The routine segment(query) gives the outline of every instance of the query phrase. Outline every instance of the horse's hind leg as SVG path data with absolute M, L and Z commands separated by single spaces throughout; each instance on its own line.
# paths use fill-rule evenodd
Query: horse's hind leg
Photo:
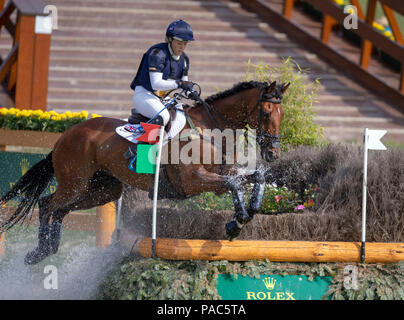
M 68 206 L 57 211 L 52 214 L 52 224 L 59 226 L 61 231 L 61 228 L 63 219 L 71 210 L 85 210 L 102 205 L 103 205 L 112 201 L 118 200 L 122 193 L 123 187 L 120 181 L 98 170 L 90 182 L 90 190 L 76 202 Z M 54 239 L 53 248 L 57 253 L 60 239 L 60 237 Z
M 52 194 L 42 198 L 38 201 L 39 211 L 39 220 L 40 224 L 38 230 L 38 246 L 34 250 L 29 252 L 26 256 L 24 260 L 25 264 L 35 264 L 39 262 L 49 255 L 57 251 L 54 244 L 59 242 L 60 239 L 61 225 L 53 221 L 49 225 L 50 217 L 51 217 L 48 213 L 49 209 L 49 205 L 53 196 Z
M 61 236 L 62 224 L 59 220 L 52 218 L 52 222 L 50 223 L 50 219 L 53 214 L 59 211 L 63 211 L 71 205 L 79 200 L 81 196 L 88 192 L 90 183 L 89 184 L 91 176 L 86 179 L 85 176 L 86 172 L 80 171 L 80 169 L 74 172 L 77 176 L 75 178 L 70 176 L 73 172 L 68 170 L 60 172 L 56 177 L 59 183 L 58 187 L 55 193 L 47 197 L 42 198 L 39 203 L 40 211 L 40 225 L 38 231 L 38 246 L 33 250 L 28 252 L 24 260 L 25 264 L 35 264 L 41 261 L 48 256 L 57 252 Z M 61 183 L 61 181 L 70 181 L 70 183 Z
M 91 180 L 89 189 L 86 193 L 81 195 L 77 201 L 71 203 L 52 212 L 50 211 L 50 205 L 53 200 L 53 195 L 41 199 L 40 208 L 40 225 L 38 235 L 38 247 L 26 255 L 25 260 L 25 264 L 35 264 L 41 261 L 48 256 L 57 252 L 59 247 L 61 236 L 63 219 L 71 210 L 83 210 L 88 209 L 111 202 L 118 199 L 122 192 L 122 183 L 114 178 L 97 172 Z M 53 222 L 49 223 L 51 217 Z

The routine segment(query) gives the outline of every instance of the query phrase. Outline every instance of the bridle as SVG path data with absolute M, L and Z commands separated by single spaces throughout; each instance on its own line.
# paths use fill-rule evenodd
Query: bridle
M 263 148 L 269 148 L 271 143 L 271 147 L 274 148 L 280 149 L 281 134 L 273 134 L 266 132 L 261 129 L 262 119 L 261 121 L 262 106 L 262 102 L 268 102 L 276 104 L 282 104 L 282 97 L 278 90 L 272 90 L 272 92 L 268 94 L 265 94 L 266 91 L 268 87 L 267 84 L 261 91 L 259 100 L 258 101 L 257 127 L 256 142 Z
M 282 97 L 281 93 L 276 90 L 272 90 L 272 92 L 267 95 L 266 90 L 271 86 L 266 83 L 262 88 L 260 92 L 259 98 L 257 103 L 247 115 L 244 121 L 245 127 L 247 126 L 248 120 L 257 107 L 258 108 L 257 119 L 257 131 L 256 140 L 259 145 L 263 148 L 268 148 L 270 143 L 272 148 L 280 148 L 281 134 L 273 134 L 266 132 L 261 129 L 262 119 L 261 121 L 262 106 L 262 102 L 268 102 L 276 104 L 282 104 Z M 222 127 L 218 123 L 215 118 L 213 114 L 217 115 L 220 119 L 235 130 L 237 129 L 237 126 L 231 121 L 210 105 L 201 99 L 197 100 L 200 102 L 207 112 L 209 117 L 216 127 L 223 131 Z

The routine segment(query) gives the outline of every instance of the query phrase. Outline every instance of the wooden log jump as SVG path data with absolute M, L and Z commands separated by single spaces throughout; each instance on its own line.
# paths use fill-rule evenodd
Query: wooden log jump
M 270 241 L 236 240 L 232 241 L 218 240 L 196 240 L 174 239 L 163 238 L 156 241 L 156 252 L 158 257 L 170 260 L 225 260 L 232 261 L 267 260 L 277 262 L 361 262 L 361 242 L 322 242 L 300 241 Z M 398 262 L 404 260 L 404 243 L 376 243 L 366 242 L 366 257 L 365 262 L 370 263 L 387 263 Z M 138 249 L 139 253 L 144 257 L 151 257 L 152 242 L 150 238 L 144 238 L 139 244 Z

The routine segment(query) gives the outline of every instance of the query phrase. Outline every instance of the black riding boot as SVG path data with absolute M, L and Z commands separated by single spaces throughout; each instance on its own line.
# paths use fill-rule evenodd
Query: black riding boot
M 127 160 L 131 160 L 136 156 L 136 152 L 137 144 L 130 144 L 127 151 L 124 154 L 124 158 Z M 163 118 L 159 115 L 154 119 L 149 122 L 151 124 L 156 124 L 161 126 L 165 123 L 164 122 Z M 143 142 L 138 142 L 138 144 L 141 143 Z M 130 120 L 129 118 L 129 122 L 131 123 Z
M 32 251 L 27 254 L 25 258 L 24 263 L 29 265 L 36 264 L 43 260 L 48 256 L 57 252 L 60 242 L 61 237 L 62 225 L 60 222 L 53 221 L 50 225 L 40 225 L 38 232 L 38 246 Z

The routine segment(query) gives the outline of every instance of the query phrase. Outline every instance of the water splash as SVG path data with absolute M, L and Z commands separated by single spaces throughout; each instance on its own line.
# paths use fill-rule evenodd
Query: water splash
M 34 266 L 28 266 L 24 265 L 25 250 L 20 251 L 9 260 L 0 262 L 0 300 L 14 299 L 23 300 L 53 300 L 57 299 L 74 300 L 84 300 L 93 299 L 100 285 L 111 270 L 123 257 L 124 252 L 119 246 L 111 246 L 105 249 L 81 244 L 70 249 L 67 257 L 57 267 L 57 289 L 45 289 L 44 281 L 47 275 L 43 272 L 46 265 L 52 265 L 54 261 L 49 257 L 39 264 Z

